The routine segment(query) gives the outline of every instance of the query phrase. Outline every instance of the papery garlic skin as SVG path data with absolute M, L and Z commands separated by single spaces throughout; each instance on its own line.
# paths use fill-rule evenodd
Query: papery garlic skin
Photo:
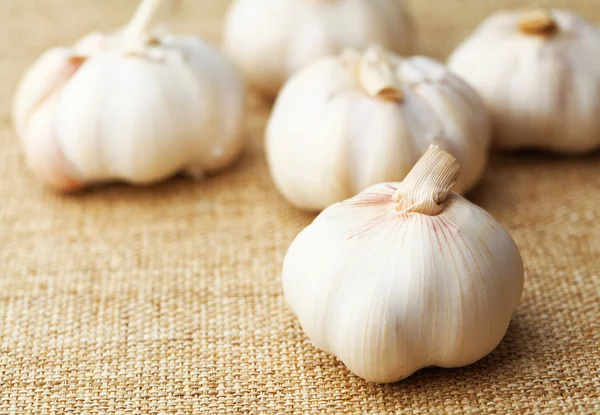
M 275 96 L 283 84 L 293 73 L 319 58 L 338 53 L 349 47 L 361 48 L 373 43 L 403 54 L 408 53 L 415 38 L 412 21 L 402 0 L 235 0 L 227 15 L 225 29 L 225 49 L 242 71 L 250 84 L 268 96 Z
M 239 154 L 244 145 L 245 121 L 245 92 L 241 77 L 230 62 L 213 47 L 196 38 L 164 34 L 142 38 L 139 45 L 127 45 L 127 30 L 113 34 L 93 34 L 85 37 L 72 48 L 54 48 L 42 55 L 25 74 L 17 90 L 13 112 L 18 133 L 22 140 L 28 165 L 43 180 L 57 189 L 72 190 L 96 183 L 119 181 L 142 185 L 164 180 L 180 171 L 196 176 L 225 167 Z
M 488 17 L 451 55 L 448 62 L 450 69 L 471 84 L 480 94 L 488 106 L 494 129 L 494 143 L 497 147 L 509 149 L 524 148 L 537 148 L 566 153 L 584 153 L 600 147 L 600 93 L 600 30 L 577 15 L 563 10 L 536 10 L 528 12 L 501 12 Z
M 442 197 L 441 211 L 435 215 L 422 214 L 417 206 L 414 211 L 400 211 L 394 198 L 400 183 L 385 183 L 373 186 L 350 199 L 327 208 L 296 237 L 285 256 L 282 275 L 285 298 L 305 332 L 317 347 L 337 357 L 356 375 L 373 382 L 393 382 L 407 377 L 419 369 L 430 366 L 457 367 L 473 363 L 492 351 L 502 339 L 520 299 L 523 287 L 523 265 L 518 249 L 507 231 L 486 212 L 454 192 Z
M 361 52 L 349 50 L 340 55 L 323 58 L 295 74 L 285 85 L 275 103 L 266 131 L 266 152 L 270 171 L 276 186 L 285 198 L 298 208 L 309 210 L 320 210 L 331 204 L 348 198 L 376 183 L 403 179 L 430 144 L 436 144 L 449 151 L 458 159 L 463 171 L 455 190 L 460 193 L 467 191 L 477 183 L 485 169 L 490 141 L 490 124 L 483 102 L 467 84 L 447 71 L 441 63 L 426 57 L 402 58 L 380 48 L 371 47 Z

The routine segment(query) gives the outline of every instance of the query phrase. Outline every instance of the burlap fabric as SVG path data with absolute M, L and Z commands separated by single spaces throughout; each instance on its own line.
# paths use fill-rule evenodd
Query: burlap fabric
M 220 175 L 198 183 L 180 178 L 147 189 L 115 185 L 64 198 L 46 190 L 27 172 L 9 118 L 9 102 L 20 74 L 41 51 L 54 44 L 67 44 L 92 29 L 109 29 L 124 22 L 134 7 L 135 0 L 0 0 L 0 413 L 109 413 L 161 414 L 166 413 L 345 413 L 368 414 L 403 413 L 600 413 L 600 156 L 562 157 L 541 154 L 495 155 L 481 185 L 468 197 L 489 211 L 510 230 L 521 250 L 527 270 L 524 296 L 504 340 L 492 354 L 471 366 L 454 370 L 428 369 L 392 386 L 370 384 L 350 374 L 336 359 L 312 347 L 283 301 L 279 275 L 282 259 L 291 240 L 314 217 L 291 208 L 275 192 L 266 167 L 261 138 L 269 106 L 253 104 L 250 148 L 237 164 Z M 495 9 L 527 3 L 518 1 L 448 0 L 414 0 L 409 2 L 421 26 L 421 50 L 441 58 L 485 16 Z M 184 2 L 176 28 L 218 41 L 226 0 L 197 0 Z M 564 1 L 553 4 L 572 7 L 600 23 L 600 3 L 596 0 Z

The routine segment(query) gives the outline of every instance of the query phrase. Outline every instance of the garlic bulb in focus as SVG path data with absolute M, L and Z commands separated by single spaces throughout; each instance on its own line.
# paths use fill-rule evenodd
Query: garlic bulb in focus
M 266 131 L 266 150 L 270 171 L 277 188 L 292 204 L 303 209 L 320 210 L 333 203 L 343 200 L 376 183 L 402 179 L 432 143 L 450 151 L 458 160 L 464 170 L 455 190 L 462 193 L 475 185 L 483 173 L 486 164 L 490 138 L 490 125 L 484 105 L 476 93 L 463 81 L 448 72 L 441 63 L 426 57 L 401 58 L 381 48 L 373 46 L 361 52 L 348 50 L 340 55 L 323 58 L 295 74 L 285 85 L 275 103 Z
M 362 48 L 372 43 L 381 45 L 399 53 L 408 53 L 414 36 L 411 20 L 401 0 L 235 0 L 227 16 L 225 30 L 225 49 L 242 70 L 248 82 L 266 95 L 275 96 L 280 88 L 291 75 L 316 59 L 333 54 L 337 54 L 349 47 Z
M 567 153 L 582 153 L 600 147 L 600 56 L 600 30 L 578 16 L 566 11 L 542 9 L 524 12 L 505 12 L 494 14 L 483 22 L 476 30 L 451 56 L 448 63 L 451 70 L 471 84 L 480 94 L 488 106 L 494 129 L 494 144 L 501 148 L 537 148 Z
M 349 200 L 330 206 L 296 237 L 285 256 L 282 275 L 285 298 L 308 336 L 318 348 L 338 357 L 353 373 L 369 381 L 392 382 L 402 379 L 427 366 L 457 367 L 473 363 L 492 351 L 503 337 L 522 294 L 524 270 L 519 251 L 507 231 L 486 212 L 450 190 L 456 178 L 458 167 L 454 158 L 439 148 L 432 147 L 402 182 L 375 185 Z
M 135 184 L 147 184 L 159 181 L 183 171 L 195 176 L 225 167 L 239 154 L 244 144 L 245 116 L 245 93 L 242 79 L 233 66 L 215 49 L 197 38 L 171 35 L 161 30 L 160 23 L 167 15 L 172 1 L 144 0 L 129 24 L 124 30 L 111 34 L 94 33 L 85 37 L 71 48 L 53 48 L 43 54 L 25 74 L 17 90 L 13 112 L 17 131 L 22 141 L 29 167 L 46 183 L 60 190 L 75 190 L 98 182 L 123 181 Z

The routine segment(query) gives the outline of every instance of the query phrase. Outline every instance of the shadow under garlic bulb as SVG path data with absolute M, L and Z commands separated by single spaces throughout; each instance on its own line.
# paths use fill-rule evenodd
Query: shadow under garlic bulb
M 285 85 L 275 103 L 266 131 L 266 150 L 269 169 L 277 188 L 286 199 L 297 207 L 309 210 L 320 210 L 331 204 L 348 198 L 376 183 L 403 179 L 408 172 L 431 144 L 436 144 L 452 153 L 460 162 L 463 172 L 456 186 L 457 192 L 465 192 L 476 184 L 484 172 L 490 140 L 490 125 L 484 104 L 475 92 L 463 81 L 447 71 L 441 63 L 426 57 L 403 58 L 381 48 L 373 46 L 362 51 L 348 50 L 339 55 L 322 58 L 295 74 Z
M 412 22 L 402 0 L 235 0 L 227 14 L 225 30 L 225 49 L 242 71 L 250 84 L 267 96 L 275 96 L 286 80 L 295 72 L 315 60 L 324 56 L 340 53 L 343 49 L 351 47 L 362 48 L 372 43 L 381 45 L 399 53 L 408 53 L 415 37 Z
M 92 33 L 69 48 L 59 47 L 48 50 L 26 72 L 17 90 L 13 112 L 17 131 L 21 139 L 29 167 L 47 184 L 59 190 L 76 190 L 92 184 L 113 181 L 121 181 L 141 185 L 163 180 L 181 171 L 200 178 L 203 173 L 217 170 L 229 165 L 242 149 L 245 139 L 245 93 L 242 79 L 230 62 L 213 47 L 194 37 L 173 35 L 157 29 L 169 12 L 172 1 L 144 0 L 129 24 L 124 30 L 109 34 Z
M 518 248 L 506 230 L 486 212 L 450 190 L 458 173 L 457 160 L 439 148 L 431 147 L 402 183 L 385 183 L 372 186 L 351 199 L 330 206 L 294 239 L 285 256 L 282 274 L 284 296 L 306 334 L 318 348 L 336 356 L 356 375 L 373 382 L 393 382 L 407 377 L 419 369 L 430 366 L 457 367 L 471 364 L 491 352 L 503 338 L 522 294 L 524 271 Z
M 600 30 L 580 17 L 567 11 L 541 9 L 524 12 L 503 12 L 492 15 L 483 22 L 467 40 L 462 43 L 450 57 L 448 63 L 450 69 L 471 84 L 479 93 L 487 104 L 494 129 L 494 146 L 507 149 L 526 148 L 536 148 L 565 153 L 584 153 L 600 147 Z

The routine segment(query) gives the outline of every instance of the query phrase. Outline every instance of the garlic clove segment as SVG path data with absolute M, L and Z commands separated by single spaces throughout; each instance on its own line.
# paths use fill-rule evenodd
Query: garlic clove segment
M 163 24 L 175 0 L 144 0 L 126 28 L 110 34 L 94 33 L 87 35 L 70 48 L 53 48 L 41 56 L 24 75 L 17 89 L 13 107 L 13 115 L 29 167 L 46 183 L 59 190 L 74 190 L 98 183 L 120 181 L 141 185 L 151 184 L 168 178 L 179 172 L 187 172 L 199 178 L 205 172 L 216 171 L 230 164 L 240 153 L 245 143 L 245 90 L 241 76 L 234 67 L 218 50 L 197 38 L 170 34 L 164 30 Z
M 241 69 L 250 84 L 267 96 L 275 96 L 283 84 L 293 73 L 321 57 L 339 53 L 348 48 L 361 48 L 371 44 L 379 44 L 391 50 L 405 54 L 410 52 L 416 34 L 411 19 L 402 0 L 235 0 L 228 11 L 225 28 L 224 43 L 227 52 Z
M 307 335 L 317 347 L 337 357 L 356 375 L 373 382 L 393 382 L 407 377 L 419 369 L 430 366 L 457 367 L 471 364 L 491 352 L 502 339 L 522 295 L 524 270 L 518 249 L 506 230 L 485 211 L 450 190 L 457 179 L 458 165 L 455 158 L 433 145 L 402 182 L 375 185 L 348 200 L 328 207 L 292 241 L 284 259 L 282 277 L 285 298 Z
M 472 85 L 483 98 L 489 110 L 493 125 L 494 145 L 504 149 L 537 148 L 563 153 L 585 153 L 600 147 L 600 118 L 596 115 L 600 110 L 600 96 L 597 92 L 600 88 L 600 30 L 582 18 L 568 11 L 542 8 L 523 11 L 497 13 L 487 18 L 451 55 L 448 61 L 449 68 Z
M 55 48 L 44 53 L 24 75 L 26 82 L 22 82 L 13 104 L 14 123 L 17 133 L 21 137 L 29 168 L 37 175 L 43 178 L 51 186 L 65 190 L 78 190 L 86 185 L 74 174 L 56 140 L 56 125 L 53 115 L 53 110 L 57 101 L 55 92 L 63 87 L 84 62 L 86 58 L 67 48 Z
M 363 50 L 346 50 L 342 54 L 323 58 L 311 64 L 291 77 L 282 90 L 276 101 L 266 129 L 266 152 L 270 171 L 276 186 L 285 198 L 298 208 L 310 210 L 320 210 L 331 204 L 348 198 L 376 183 L 403 179 L 431 143 L 450 151 L 459 161 L 464 171 L 456 186 L 456 192 L 465 192 L 474 186 L 483 174 L 486 163 L 490 140 L 490 124 L 483 102 L 465 82 L 448 72 L 440 62 L 424 57 L 402 58 L 378 46 L 372 46 Z

